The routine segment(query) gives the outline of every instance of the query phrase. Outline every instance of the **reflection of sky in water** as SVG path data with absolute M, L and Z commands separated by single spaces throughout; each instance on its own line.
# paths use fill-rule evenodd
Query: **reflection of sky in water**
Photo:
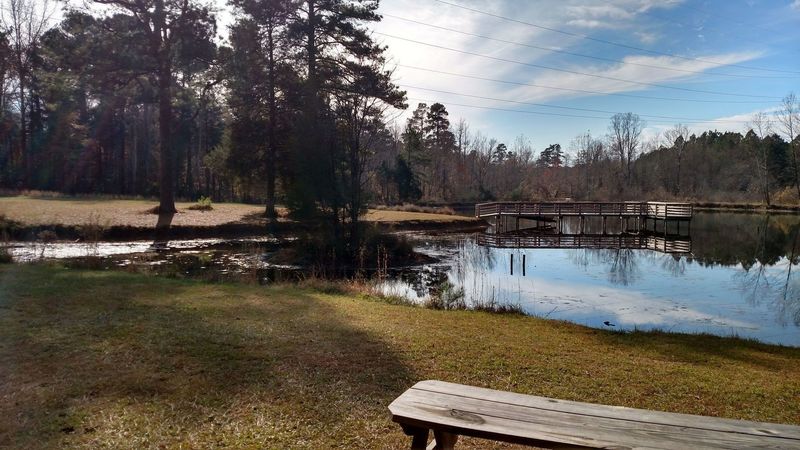
M 599 328 L 607 328 L 606 321 L 616 325 L 613 329 L 659 329 L 678 332 L 700 332 L 748 337 L 768 342 L 800 346 L 800 280 L 793 271 L 787 280 L 789 262 L 785 257 L 772 266 L 757 265 L 746 271 L 741 265 L 707 267 L 681 257 L 645 250 L 605 250 L 497 249 L 478 246 L 471 237 L 454 244 L 440 241 L 421 245 L 420 250 L 446 254 L 444 265 L 438 268 L 457 287 L 463 288 L 467 301 L 493 300 L 518 304 L 531 314 L 550 318 L 567 320 Z M 395 280 L 386 288 L 392 292 L 414 298 L 427 293 L 412 283 Z M 436 279 L 437 268 L 427 268 L 425 283 Z M 521 265 L 525 255 L 525 276 Z M 513 276 L 510 269 L 513 254 Z
M 104 242 L 66 242 L 62 241 L 45 243 L 41 242 L 11 242 L 7 248 L 16 262 L 29 262 L 41 259 L 54 259 L 77 258 L 89 256 L 100 256 L 104 257 L 151 252 L 156 244 L 151 240 L 145 241 Z M 275 242 L 275 238 L 253 237 L 230 239 L 209 238 L 201 239 L 171 240 L 163 244 L 172 251 L 193 250 L 226 246 L 244 246 L 250 244 L 270 243 Z

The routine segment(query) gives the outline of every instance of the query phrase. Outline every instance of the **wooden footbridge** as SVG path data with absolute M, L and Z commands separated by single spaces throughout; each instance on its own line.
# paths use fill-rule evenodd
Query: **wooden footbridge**
M 588 218 L 601 218 L 605 229 L 606 218 L 617 218 L 624 222 L 626 230 L 638 231 L 647 228 L 647 220 L 670 222 L 689 222 L 693 215 L 693 205 L 686 203 L 656 202 L 492 202 L 477 204 L 475 208 L 475 216 L 484 219 L 493 220 L 496 232 L 501 233 L 509 229 L 508 218 L 515 222 L 512 229 L 516 231 L 520 229 L 520 220 L 543 222 L 557 222 L 557 229 L 561 232 L 563 219 L 572 217 L 579 218 L 581 233 L 584 226 L 584 220 Z

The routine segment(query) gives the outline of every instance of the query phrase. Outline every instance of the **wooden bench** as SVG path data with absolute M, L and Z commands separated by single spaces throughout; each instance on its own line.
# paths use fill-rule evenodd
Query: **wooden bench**
M 437 381 L 422 381 L 412 387 L 389 405 L 393 420 L 400 424 L 406 434 L 412 437 L 411 449 L 452 449 L 460 435 L 548 448 L 679 449 L 718 449 L 769 448 L 800 449 L 800 427 L 796 426 L 733 420 L 567 401 L 467 386 Z M 433 431 L 434 439 L 428 447 L 429 431 Z

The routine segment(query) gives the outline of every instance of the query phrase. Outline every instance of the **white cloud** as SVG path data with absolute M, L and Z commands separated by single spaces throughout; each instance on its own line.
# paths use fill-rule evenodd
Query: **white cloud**
M 648 32 L 637 32 L 633 34 L 635 34 L 643 44 L 649 44 L 647 45 L 654 44 L 658 40 L 658 36 L 656 33 Z
M 618 0 L 610 2 L 600 2 L 592 1 L 577 5 L 567 6 L 565 10 L 567 15 L 567 25 L 576 27 L 596 29 L 600 28 L 613 29 L 619 29 L 637 25 L 636 20 L 640 15 L 656 8 L 670 8 L 677 5 L 682 1 L 667 2 L 654 0 Z
M 701 58 L 721 64 L 663 56 L 629 56 L 624 58 L 623 62 L 639 64 L 616 64 L 610 67 L 588 66 L 573 66 L 568 69 L 578 72 L 593 74 L 601 77 L 592 77 L 584 75 L 546 71 L 538 74 L 530 79 L 528 84 L 532 84 L 562 88 L 613 93 L 619 93 L 643 90 L 651 86 L 610 79 L 641 81 L 651 84 L 660 84 L 689 79 L 699 75 L 682 71 L 702 72 L 722 65 L 735 64 L 754 59 L 759 54 L 753 53 L 728 53 L 730 54 L 710 55 Z M 527 101 L 543 101 L 571 97 L 591 95 L 550 89 L 524 86 L 515 89 L 507 95 L 511 98 L 523 98 Z M 663 68 L 646 67 L 642 65 L 665 67 Z
M 793 9 L 800 11 L 800 0 L 794 0 L 792 4 L 789 6 Z

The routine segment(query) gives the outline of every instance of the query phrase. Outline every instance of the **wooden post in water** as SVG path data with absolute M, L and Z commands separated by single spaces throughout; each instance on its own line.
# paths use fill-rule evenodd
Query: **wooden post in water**
M 526 275 L 526 255 L 524 252 L 522 255 L 522 276 L 525 277 Z
M 510 253 L 510 275 L 514 276 L 513 275 L 513 253 Z

